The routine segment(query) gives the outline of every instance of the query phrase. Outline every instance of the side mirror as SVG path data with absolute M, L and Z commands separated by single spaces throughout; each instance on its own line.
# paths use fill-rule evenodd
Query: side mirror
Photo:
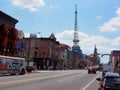
M 100 78 L 96 78 L 97 81 L 102 81 L 102 79 Z

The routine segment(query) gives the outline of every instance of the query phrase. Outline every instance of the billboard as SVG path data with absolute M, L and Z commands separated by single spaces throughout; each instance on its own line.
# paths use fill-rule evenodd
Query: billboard
M 80 57 L 80 59 L 83 59 L 83 55 L 81 50 L 74 49 L 73 52 L 74 53 L 79 53 Z
M 119 50 L 116 50 L 112 51 L 112 56 L 120 56 L 120 51 Z

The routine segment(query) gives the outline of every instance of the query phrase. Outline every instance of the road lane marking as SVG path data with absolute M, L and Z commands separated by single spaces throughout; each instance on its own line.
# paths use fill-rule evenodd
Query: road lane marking
M 96 79 L 99 75 L 99 73 L 92 81 L 85 86 L 82 90 L 86 90 Z
M 38 80 L 48 79 L 57 77 L 64 76 L 71 74 L 75 74 L 73 73 L 64 73 L 66 74 L 61 74 L 57 75 L 47 76 L 34 78 L 24 79 L 20 80 L 8 81 L 4 82 L 0 82 L 0 85 L 10 84 L 14 84 L 26 82 Z

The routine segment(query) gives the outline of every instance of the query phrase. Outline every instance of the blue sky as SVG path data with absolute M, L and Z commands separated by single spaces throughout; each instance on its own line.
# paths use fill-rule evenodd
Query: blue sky
M 0 0 L 0 10 L 8 14 L 13 17 L 19 21 L 16 25 L 17 30 L 22 30 L 25 34 L 27 36 L 29 35 L 27 34 L 41 32 L 40 36 L 45 37 L 49 37 L 51 33 L 54 33 L 58 41 L 69 45 L 72 46 L 73 44 L 72 40 L 73 40 L 74 20 L 75 4 L 77 4 L 78 16 L 78 22 L 79 40 L 80 40 L 79 44 L 81 48 L 82 52 L 89 55 L 89 54 L 93 53 L 94 49 L 94 45 L 96 45 L 98 52 L 102 54 L 111 53 L 112 50 L 120 49 L 120 0 Z M 109 59 L 107 58 L 101 58 L 102 63 L 103 62 L 107 62 L 108 61 L 104 59 Z

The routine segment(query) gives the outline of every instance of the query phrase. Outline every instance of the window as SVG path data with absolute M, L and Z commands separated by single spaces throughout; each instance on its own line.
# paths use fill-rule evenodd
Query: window
M 8 42 L 6 46 L 7 52 L 12 52 L 12 42 Z
M 34 47 L 37 47 L 38 45 L 37 41 L 35 41 Z
M 0 35 L 3 35 L 3 25 L 4 24 L 0 23 Z
M 37 51 L 34 51 L 34 57 L 38 56 L 37 55 Z
M 2 39 L 0 39 L 0 51 L 2 51 Z
M 8 32 L 8 36 L 11 40 L 13 37 L 13 28 L 9 28 Z
M 43 52 L 43 55 L 45 55 L 45 52 Z

